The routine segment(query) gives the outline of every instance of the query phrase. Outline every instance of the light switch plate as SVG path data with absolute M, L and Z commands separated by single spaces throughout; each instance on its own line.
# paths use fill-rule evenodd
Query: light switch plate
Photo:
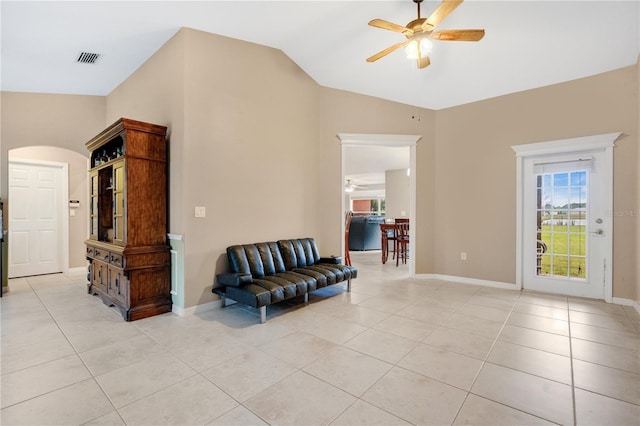
M 196 218 L 202 218 L 206 217 L 206 208 L 203 206 L 195 206 L 195 210 L 194 214 Z

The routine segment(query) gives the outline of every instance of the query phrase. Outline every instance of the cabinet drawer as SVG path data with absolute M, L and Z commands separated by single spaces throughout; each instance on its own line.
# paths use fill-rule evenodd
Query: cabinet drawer
M 87 246 L 86 249 L 86 256 L 92 258 L 93 258 L 95 254 L 94 252 L 94 248 L 89 246 Z
M 115 266 L 118 267 L 124 267 L 123 260 L 123 256 L 118 254 L 111 253 L 110 256 L 110 263 Z
M 109 261 L 109 252 L 105 250 L 96 248 L 94 250 L 94 257 L 97 259 L 108 263 Z

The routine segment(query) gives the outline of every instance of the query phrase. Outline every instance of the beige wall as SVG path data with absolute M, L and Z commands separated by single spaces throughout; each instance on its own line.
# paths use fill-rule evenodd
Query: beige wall
M 34 147 L 15 148 L 9 152 L 9 160 L 25 159 L 30 160 L 50 161 L 68 164 L 68 180 L 69 184 L 68 193 L 68 199 L 81 201 L 79 207 L 71 209 L 74 215 L 69 217 L 68 240 L 69 238 L 68 268 L 78 268 L 85 267 L 87 263 L 85 255 L 84 241 L 88 238 L 88 165 L 89 160 L 87 155 L 83 155 L 63 148 L 48 146 L 32 146 Z
M 434 191 L 434 162 L 435 112 L 376 98 L 328 88 L 321 88 L 320 100 L 318 162 L 323 165 L 320 170 L 318 193 L 319 205 L 324 213 L 318 219 L 319 236 L 331 254 L 339 252 L 341 240 L 341 197 L 343 185 L 341 181 L 341 146 L 336 134 L 341 133 L 407 134 L 414 135 L 422 135 L 416 146 L 417 167 L 416 171 L 417 215 L 415 219 L 416 232 L 418 236 L 415 249 L 417 273 L 429 273 L 434 271 L 433 257 L 434 207 L 432 202 Z
M 215 273 L 225 268 L 224 248 L 231 244 L 310 235 L 317 237 L 322 253 L 338 253 L 341 243 L 341 148 L 336 133 L 422 134 L 416 150 L 416 274 L 434 273 L 502 282 L 515 282 L 515 158 L 511 145 L 620 131 L 625 134 L 615 149 L 614 213 L 638 210 L 638 87 L 640 78 L 637 66 L 579 80 L 435 112 L 362 95 L 319 86 L 279 50 L 187 29 L 180 31 L 148 61 L 106 98 L 55 95 L 3 94 L 2 107 L 3 161 L 6 165 L 5 137 L 10 136 L 12 147 L 34 145 L 34 137 L 47 138 L 48 144 L 84 152 L 84 142 L 121 116 L 167 125 L 170 132 L 170 232 L 185 235 L 185 308 L 214 300 L 210 291 Z M 614 297 L 639 299 L 636 263 L 640 246 L 636 239 L 637 217 L 614 214 Z M 33 110 L 58 115 L 57 134 L 42 127 L 37 131 L 28 128 Z M 195 205 L 207 207 L 207 218 L 197 219 L 192 216 Z M 468 261 L 460 262 L 459 251 L 468 252 Z
M 317 107 L 318 85 L 281 51 L 253 44 L 196 31 L 188 31 L 186 94 L 188 102 L 185 106 L 187 114 L 185 156 L 185 205 L 189 212 L 185 217 L 186 242 L 185 279 L 190 287 L 185 304 L 189 306 L 212 299 L 211 289 L 215 273 L 226 270 L 225 249 L 228 245 L 317 235 L 317 172 L 320 165 L 316 160 L 317 132 Z M 193 206 L 206 206 L 207 217 L 202 219 L 193 218 Z
M 46 146 L 40 155 L 34 153 L 20 156 L 27 158 L 69 162 L 69 189 L 70 199 L 81 199 L 81 208 L 86 208 L 86 188 L 83 196 L 79 195 L 86 186 L 86 161 L 84 170 L 80 169 L 80 158 L 88 159 L 88 152 L 85 147 L 84 143 L 104 128 L 105 98 L 97 96 L 61 95 L 8 92 L 0 92 L 0 196 L 4 201 L 4 207 L 7 212 L 11 201 L 8 199 L 7 166 L 9 151 L 19 148 L 38 146 Z M 87 214 L 79 211 L 76 217 L 70 218 L 69 241 L 69 268 L 84 267 L 84 248 L 81 242 L 86 238 Z M 3 256 L 7 256 L 7 250 L 3 250 Z M 4 216 L 6 230 L 7 215 Z M 49 148 L 51 147 L 63 148 L 63 150 Z
M 185 191 L 183 178 L 184 160 L 183 156 L 185 116 L 184 76 L 185 72 L 185 32 L 181 30 L 126 80 L 106 97 L 106 116 L 105 127 L 123 117 L 167 126 L 168 138 L 169 186 L 169 227 L 171 233 L 184 234 L 183 220 L 185 212 L 183 196 Z
M 7 92 L 1 92 L 0 97 L 1 108 L 0 125 L 0 197 L 7 199 L 7 185 L 6 180 L 8 151 L 15 148 L 29 146 L 54 146 L 71 150 L 88 157 L 88 152 L 85 147 L 85 142 L 104 129 L 105 103 L 105 97 L 90 96 L 42 94 Z
M 409 217 L 410 211 L 410 178 L 407 174 L 407 169 L 401 169 L 397 170 L 385 170 L 385 210 L 387 218 L 405 217 Z
M 637 67 L 630 67 L 592 77 L 510 95 L 439 111 L 437 115 L 436 172 L 436 257 L 437 272 L 442 274 L 511 283 L 515 282 L 515 194 L 515 155 L 509 146 L 535 142 L 561 139 L 620 131 L 624 133 L 614 150 L 614 242 L 613 289 L 614 297 L 635 299 L 636 265 L 636 219 L 623 213 L 634 211 L 637 205 L 638 121 L 637 75 Z M 468 261 L 460 261 L 460 251 L 468 252 Z
M 108 115 L 111 121 L 123 115 L 170 126 L 171 131 L 170 192 L 170 232 L 185 235 L 185 307 L 209 302 L 215 298 L 211 291 L 215 274 L 226 267 L 225 248 L 231 244 L 255 242 L 316 234 L 316 209 L 317 164 L 315 157 L 317 142 L 317 94 L 320 88 L 287 57 L 278 50 L 189 29 L 183 29 L 115 91 L 108 96 Z M 194 206 L 205 206 L 206 218 L 194 218 Z

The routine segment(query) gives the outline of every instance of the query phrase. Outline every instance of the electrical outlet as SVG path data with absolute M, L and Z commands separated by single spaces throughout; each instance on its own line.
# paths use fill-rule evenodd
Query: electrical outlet
M 465 252 L 461 252 L 460 255 L 460 259 L 463 260 L 467 260 L 467 253 Z
M 202 206 L 196 206 L 195 209 L 194 214 L 196 218 L 202 218 L 206 217 L 206 208 Z

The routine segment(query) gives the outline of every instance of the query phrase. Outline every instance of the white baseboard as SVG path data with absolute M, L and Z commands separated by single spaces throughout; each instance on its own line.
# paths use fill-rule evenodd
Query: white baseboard
M 469 278 L 436 274 L 416 274 L 414 278 L 417 279 L 434 279 L 459 283 L 484 286 L 498 288 L 514 290 L 518 290 L 515 284 Z M 632 306 L 640 314 L 640 303 L 631 299 L 613 297 L 612 302 L 614 304 L 626 306 Z
M 182 308 L 172 304 L 172 312 L 176 314 L 181 317 L 187 317 L 192 316 L 197 314 L 214 310 L 222 306 L 221 300 L 218 300 L 194 306 L 187 308 Z
M 625 306 L 630 306 L 634 308 L 636 312 L 640 313 L 640 303 L 637 301 L 631 299 L 619 298 L 614 297 L 613 299 L 613 303 Z
M 612 299 L 612 303 L 614 304 L 626 306 L 634 306 L 634 301 L 631 299 L 621 298 L 613 297 Z
M 68 268 L 63 271 L 63 273 L 78 273 L 87 272 L 87 266 L 83 267 Z
M 437 274 L 416 274 L 414 278 L 419 279 L 434 279 L 453 282 L 467 284 L 483 286 L 495 288 L 507 289 L 512 290 L 518 290 L 515 284 L 493 281 L 462 277 L 452 276 Z

